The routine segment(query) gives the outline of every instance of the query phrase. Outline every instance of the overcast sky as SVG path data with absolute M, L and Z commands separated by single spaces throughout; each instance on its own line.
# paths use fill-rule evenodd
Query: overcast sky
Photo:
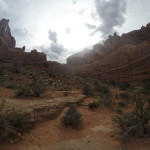
M 66 62 L 66 58 L 72 54 L 77 52 L 83 49 L 106 39 L 109 34 L 116 32 L 120 35 L 127 32 L 137 29 L 141 28 L 142 25 L 145 25 L 150 22 L 150 0 L 0 0 L 0 19 L 5 18 L 10 20 L 10 25 L 12 34 L 15 38 L 17 42 L 18 47 L 26 46 L 27 52 L 35 48 L 47 54 L 48 60 L 52 60 L 64 63 Z

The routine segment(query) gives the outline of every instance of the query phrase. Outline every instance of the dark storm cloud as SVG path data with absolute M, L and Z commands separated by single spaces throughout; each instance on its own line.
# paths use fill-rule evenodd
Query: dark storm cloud
M 49 35 L 49 38 L 52 42 L 57 43 L 57 33 L 54 31 L 50 30 L 48 31 Z
M 96 26 L 91 24 L 85 23 L 85 26 L 89 29 L 95 29 L 96 27 Z
M 112 34 L 114 31 L 114 27 L 121 27 L 124 23 L 125 20 L 124 15 L 126 12 L 126 0 L 106 0 L 108 1 L 104 0 L 95 0 L 95 5 L 99 18 L 102 23 L 97 29 L 95 32 L 96 32 L 100 31 L 103 35 L 104 38 L 110 34 Z

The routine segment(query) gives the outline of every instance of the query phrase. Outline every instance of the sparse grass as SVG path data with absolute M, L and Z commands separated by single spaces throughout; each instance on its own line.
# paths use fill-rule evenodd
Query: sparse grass
M 70 107 L 65 114 L 61 119 L 61 122 L 66 126 L 72 126 L 70 127 L 75 128 L 79 127 L 80 123 L 81 124 L 82 119 L 82 115 L 79 111 L 78 113 L 76 106 L 73 105 L 71 106 Z

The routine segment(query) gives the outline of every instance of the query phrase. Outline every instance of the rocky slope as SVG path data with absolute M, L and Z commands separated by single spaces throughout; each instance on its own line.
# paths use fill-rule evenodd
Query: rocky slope
M 94 46 L 93 50 L 85 52 L 86 51 L 70 56 L 67 60 L 67 64 L 69 68 L 68 71 L 72 74 L 85 74 L 91 76 L 95 76 L 102 80 L 107 80 L 128 81 L 138 81 L 150 76 L 150 24 L 149 24 L 145 27 L 143 26 L 140 30 L 136 30 L 128 33 L 121 36 L 114 34 L 114 36 L 109 36 L 109 37 L 106 41 L 105 40 L 103 45 L 98 44 Z

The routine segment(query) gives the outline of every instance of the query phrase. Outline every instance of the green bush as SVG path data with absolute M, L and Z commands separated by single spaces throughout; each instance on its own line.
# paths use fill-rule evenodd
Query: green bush
M 61 118 L 61 122 L 66 126 L 71 126 L 72 128 L 76 128 L 77 127 L 81 124 L 82 118 L 82 117 L 81 113 L 78 112 L 76 106 L 74 106 L 72 105 L 67 111 L 63 117 Z
M 97 102 L 95 101 L 93 102 L 88 104 L 89 109 L 94 109 L 99 107 L 101 105 Z

